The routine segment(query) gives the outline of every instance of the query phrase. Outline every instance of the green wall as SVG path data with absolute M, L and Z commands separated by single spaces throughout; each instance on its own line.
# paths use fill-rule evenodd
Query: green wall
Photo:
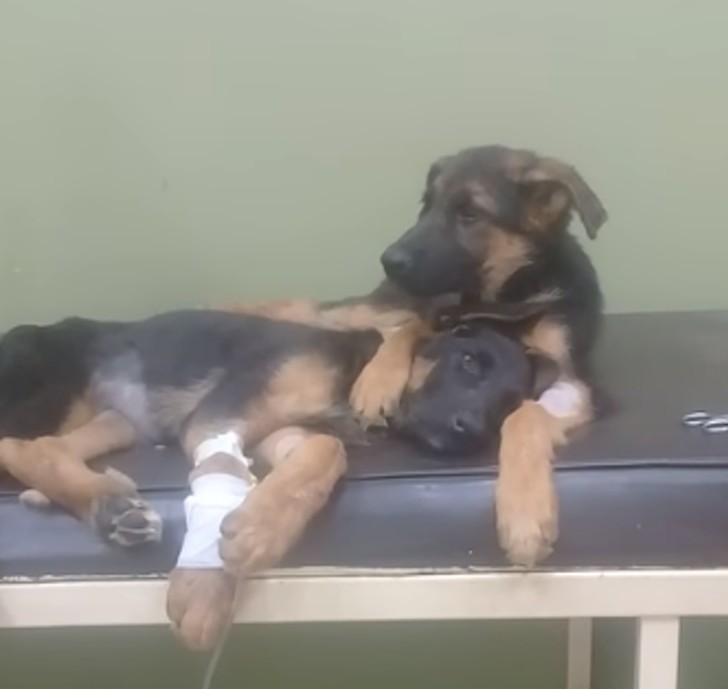
M 426 166 L 434 157 L 464 145 L 493 142 L 536 148 L 577 164 L 611 211 L 611 221 L 590 249 L 601 272 L 611 311 L 728 307 L 724 262 L 728 241 L 723 209 L 728 172 L 728 42 L 725 37 L 728 6 L 719 0 L 618 0 L 596 3 L 579 0 L 439 0 L 124 0 L 0 0 L 0 326 L 76 313 L 115 318 L 230 297 L 306 295 L 331 297 L 365 291 L 379 278 L 378 253 L 412 220 Z M 563 625 L 470 625 L 254 628 L 235 634 L 219 686 L 278 687 L 446 687 L 502 686 L 553 689 L 563 686 Z M 30 633 L 0 634 L 0 685 L 5 689 L 26 686 L 95 687 L 194 686 L 189 659 L 173 646 L 164 630 Z M 687 626 L 683 689 L 721 689 L 728 665 L 721 648 L 726 629 L 713 622 Z M 629 675 L 629 624 L 614 622 L 599 626 L 597 689 L 625 689 Z
M 473 143 L 499 142 L 535 148 L 573 161 L 601 194 L 612 215 L 599 240 L 590 247 L 600 269 L 612 311 L 728 306 L 723 264 L 728 242 L 723 209 L 728 167 L 727 6 L 719 0 L 615 0 L 599 3 L 576 0 L 449 0 L 124 0 L 1 0 L 0 11 L 0 324 L 53 318 L 73 312 L 107 317 L 137 314 L 224 297 L 291 295 L 335 296 L 365 291 L 379 278 L 378 252 L 412 220 L 426 165 L 437 155 Z

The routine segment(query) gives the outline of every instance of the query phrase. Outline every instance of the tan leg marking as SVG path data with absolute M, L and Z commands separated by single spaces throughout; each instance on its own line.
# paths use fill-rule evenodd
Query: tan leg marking
M 87 462 L 105 453 L 131 445 L 135 439 L 134 430 L 128 422 L 113 412 L 104 412 L 87 423 L 62 436 L 50 436 L 29 440 L 6 438 L 0 440 L 0 465 L 24 485 L 39 491 L 51 500 L 82 518 L 89 517 L 95 501 L 105 495 L 123 495 L 129 493 L 129 485 L 107 475 L 93 471 L 86 466 Z
M 176 635 L 188 649 L 198 651 L 209 651 L 214 648 L 226 632 L 232 622 L 234 613 L 238 582 L 236 578 L 220 569 L 186 569 L 176 568 L 171 573 L 169 578 L 166 609 Z
M 384 424 L 387 417 L 393 415 L 398 408 L 401 396 L 406 388 L 411 375 L 415 349 L 417 344 L 425 334 L 425 325 L 419 321 L 414 321 L 384 335 L 384 339 L 374 356 L 363 369 L 354 384 L 350 394 L 350 404 L 365 424 Z
M 221 555 L 228 571 L 240 576 L 276 565 L 297 541 L 312 518 L 326 505 L 335 486 L 346 470 L 346 456 L 342 441 L 330 436 L 298 433 L 291 442 L 287 442 L 284 431 L 276 434 L 262 451 L 268 453 L 274 465 L 272 472 L 255 488 L 244 503 L 224 520 L 222 527 Z M 277 451 L 271 446 L 275 444 L 282 448 Z
M 108 452 L 129 447 L 136 439 L 133 427 L 120 415 L 110 411 L 101 413 L 89 422 L 62 436 L 51 436 L 28 440 L 5 438 L 0 441 L 0 463 L 13 476 L 32 490 L 23 494 L 26 504 L 42 504 L 40 497 L 65 508 L 78 517 L 90 521 L 105 539 L 125 547 L 131 547 L 158 541 L 161 537 L 162 523 L 160 517 L 138 497 L 133 481 L 116 470 L 111 470 L 101 473 L 89 469 L 86 463 Z
M 568 431 L 587 422 L 590 417 L 590 404 L 588 390 L 582 385 L 582 407 L 575 415 L 564 418 L 555 418 L 536 402 L 527 400 L 505 420 L 502 428 L 499 455 L 499 474 L 496 490 L 496 515 L 499 543 L 514 564 L 530 567 L 549 555 L 558 536 L 558 501 L 554 483 L 552 461 L 557 447 L 565 443 Z
M 546 317 L 538 321 L 532 330 L 522 336 L 522 342 L 526 348 L 535 350 L 545 354 L 557 362 L 563 371 L 569 371 L 571 358 L 568 330 L 564 325 L 552 319 Z
M 179 638 L 191 649 L 208 650 L 216 645 L 232 621 L 239 578 L 252 571 L 273 565 L 286 553 L 301 534 L 310 520 L 327 501 L 334 486 L 345 470 L 346 463 L 342 444 L 337 439 L 290 426 L 267 437 L 256 449 L 255 455 L 273 465 L 273 470 L 249 495 L 241 506 L 229 514 L 223 523 L 220 550 L 228 570 L 176 568 L 170 576 L 167 603 L 167 611 Z M 240 462 L 217 454 L 203 463 L 195 472 L 226 473 L 238 475 Z
M 262 302 L 223 304 L 213 306 L 214 310 L 224 311 L 246 315 L 253 315 L 278 320 L 311 325 L 317 325 L 320 319 L 319 307 L 315 301 L 302 300 L 278 300 Z

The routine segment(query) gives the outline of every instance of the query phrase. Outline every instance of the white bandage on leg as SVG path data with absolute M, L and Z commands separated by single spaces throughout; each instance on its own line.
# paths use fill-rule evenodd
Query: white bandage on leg
M 557 418 L 565 418 L 580 415 L 583 405 L 583 393 L 581 387 L 573 382 L 563 380 L 557 382 L 544 392 L 540 397 L 538 402 L 548 413 Z
M 244 456 L 241 445 L 241 440 L 238 434 L 234 431 L 230 431 L 207 439 L 200 443 L 193 453 L 194 463 L 196 467 L 200 465 L 205 460 L 217 454 L 224 454 L 239 460 L 247 466 L 245 467 L 250 467 L 252 463 L 250 459 Z
M 247 477 L 236 476 L 226 473 L 210 473 L 199 476 L 191 481 L 191 493 L 185 500 L 186 531 L 180 554 L 177 563 L 178 567 L 196 569 L 221 569 L 223 564 L 218 551 L 221 524 L 226 515 L 241 505 L 256 482 L 255 477 L 246 470 Z M 243 454 L 239 437 L 235 432 L 231 431 L 203 441 L 193 453 L 194 463 L 196 467 L 214 455 L 223 454 L 235 458 L 249 471 L 252 461 Z

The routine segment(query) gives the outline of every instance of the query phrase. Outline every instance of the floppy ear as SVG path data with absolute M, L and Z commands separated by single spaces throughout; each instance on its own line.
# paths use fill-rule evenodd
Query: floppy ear
M 527 355 L 531 366 L 532 375 L 531 394 L 533 399 L 537 399 L 557 381 L 560 373 L 559 366 L 555 360 L 538 352 L 533 351 L 529 351 Z
M 525 221 L 529 228 L 538 231 L 547 230 L 562 217 L 565 211 L 573 204 L 578 213 L 590 239 L 595 239 L 598 231 L 608 218 L 607 213 L 598 197 L 574 168 L 552 158 L 542 158 L 524 172 L 519 181 L 530 188 Z

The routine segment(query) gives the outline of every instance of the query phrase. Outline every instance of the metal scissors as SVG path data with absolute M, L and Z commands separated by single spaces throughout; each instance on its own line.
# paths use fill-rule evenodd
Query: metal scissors
M 704 410 L 696 410 L 685 414 L 682 418 L 683 425 L 693 428 L 699 428 L 708 433 L 723 433 L 728 432 L 728 413 L 714 414 Z

